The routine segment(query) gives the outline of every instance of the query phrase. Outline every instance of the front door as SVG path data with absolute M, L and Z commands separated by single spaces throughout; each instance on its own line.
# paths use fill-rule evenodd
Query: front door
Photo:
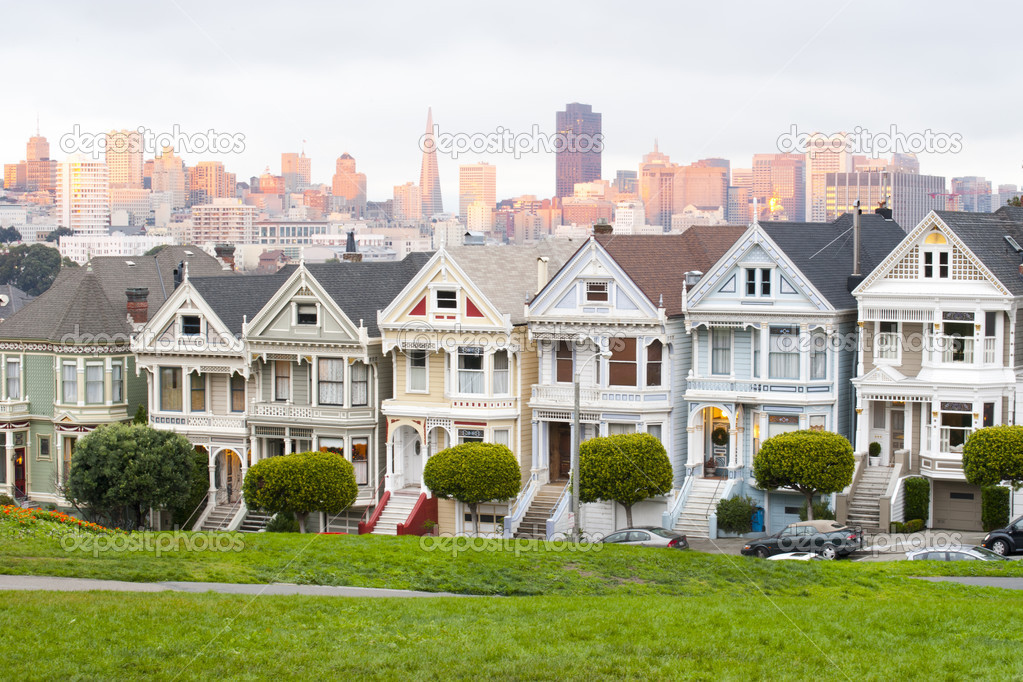
M 15 452 L 14 477 L 14 484 L 17 489 L 18 496 L 24 496 L 26 492 L 26 479 L 25 452 L 24 448 L 17 448 Z
M 418 486 L 421 482 L 423 466 L 422 453 L 422 444 L 418 435 L 417 433 L 404 443 L 405 456 L 404 457 L 404 477 L 406 486 Z
M 551 481 L 566 480 L 571 476 L 571 425 L 561 422 L 551 422 L 549 426 L 550 449 L 549 476 Z
M 889 455 L 890 447 L 890 442 L 888 426 L 889 406 L 888 402 L 873 401 L 871 404 L 871 419 L 870 442 L 878 442 L 881 446 L 881 454 L 882 462 L 886 460 Z

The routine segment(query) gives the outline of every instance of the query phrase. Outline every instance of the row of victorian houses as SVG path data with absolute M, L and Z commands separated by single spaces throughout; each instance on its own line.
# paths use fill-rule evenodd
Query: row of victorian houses
M 764 509 L 768 532 L 797 519 L 801 495 L 757 489 L 751 463 L 762 441 L 784 431 L 804 429 L 836 431 L 852 441 L 858 459 L 852 485 L 831 500 L 840 519 L 882 529 L 902 518 L 904 478 L 921 475 L 931 482 L 931 527 L 979 529 L 980 493 L 962 475 L 961 446 L 975 428 L 1017 422 L 1023 339 L 1017 336 L 1023 290 L 1023 209 L 1003 208 L 992 214 L 933 212 L 906 234 L 884 209 L 823 224 L 772 222 L 741 226 L 696 226 L 679 235 L 633 236 L 598 234 L 584 241 L 555 240 L 524 247 L 463 246 L 389 262 L 300 263 L 270 275 L 235 275 L 228 247 L 214 257 L 189 247 L 171 247 L 138 259 L 96 258 L 85 268 L 63 270 L 51 289 L 0 324 L 0 423 L 6 455 L 1 488 L 36 503 L 65 505 L 62 488 L 77 439 L 103 423 L 126 421 L 144 404 L 151 425 L 183 434 L 209 457 L 209 497 L 195 516 L 195 528 L 237 528 L 253 522 L 240 491 L 246 469 L 261 458 L 329 448 L 352 462 L 360 492 L 352 508 L 336 517 L 312 520 L 318 530 L 418 534 L 431 519 L 442 533 L 463 533 L 470 520 L 462 504 L 433 498 L 421 478 L 425 461 L 452 444 L 479 441 L 507 444 L 520 460 L 523 487 L 517 499 L 480 506 L 482 531 L 510 536 L 550 537 L 571 526 L 568 489 L 575 385 L 579 385 L 581 438 L 640 431 L 661 439 L 674 468 L 674 487 L 634 508 L 636 522 L 679 528 L 696 537 L 716 534 L 714 507 L 725 496 L 752 495 Z M 624 524 L 624 511 L 611 503 L 593 503 L 580 509 L 583 532 L 598 536 Z M 882 447 L 876 463 L 865 455 L 873 441 Z

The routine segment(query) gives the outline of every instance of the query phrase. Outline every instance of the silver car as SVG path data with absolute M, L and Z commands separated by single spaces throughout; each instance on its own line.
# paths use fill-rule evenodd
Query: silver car
M 1011 561 L 1006 557 L 980 546 L 962 546 L 955 548 L 951 547 L 939 548 L 930 547 L 907 552 L 907 559 L 913 560 L 959 561 L 964 560 L 999 561 Z
M 602 542 L 607 543 L 654 547 L 663 547 L 685 549 L 689 546 L 685 535 L 672 530 L 654 526 L 641 526 L 617 531 L 603 538 Z

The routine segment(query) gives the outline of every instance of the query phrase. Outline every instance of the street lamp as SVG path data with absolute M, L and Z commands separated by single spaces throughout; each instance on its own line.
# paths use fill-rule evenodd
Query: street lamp
M 580 539 L 579 466 L 581 437 L 580 410 L 580 383 L 581 375 L 587 364 L 594 359 L 611 357 L 611 353 L 597 345 L 599 351 L 588 358 L 577 367 L 574 376 L 574 398 L 571 465 L 572 502 L 573 520 L 572 542 L 578 543 Z

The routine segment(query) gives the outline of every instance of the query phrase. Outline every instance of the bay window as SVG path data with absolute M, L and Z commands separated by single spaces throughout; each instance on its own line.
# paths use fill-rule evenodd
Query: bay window
M 103 375 L 104 369 L 102 364 L 86 364 L 86 404 L 101 404 L 104 400 L 104 388 Z
M 182 372 L 181 368 L 169 367 L 160 367 L 160 409 L 164 411 L 182 411 Z
M 343 378 L 344 360 L 339 358 L 319 358 L 317 379 L 318 391 L 318 404 L 339 406 L 343 404 Z
M 509 391 L 509 356 L 507 350 L 497 350 L 493 356 L 493 395 L 506 395 Z
M 354 362 L 350 368 L 351 392 L 351 402 L 352 406 L 367 406 L 369 403 L 369 368 L 365 363 L 359 362 Z
M 769 348 L 769 378 L 776 379 L 799 380 L 799 327 L 771 327 L 770 329 Z
M 637 383 L 637 343 L 635 338 L 618 338 L 611 342 L 612 352 L 609 362 L 608 381 L 610 386 L 626 386 L 635 387 Z
M 481 394 L 485 392 L 485 377 L 483 363 L 483 347 L 458 347 L 458 392 L 465 394 Z
M 711 373 L 727 375 L 731 373 L 731 356 L 732 334 L 731 329 L 727 328 L 712 328 L 711 333 L 711 341 L 712 345 L 711 358 Z

